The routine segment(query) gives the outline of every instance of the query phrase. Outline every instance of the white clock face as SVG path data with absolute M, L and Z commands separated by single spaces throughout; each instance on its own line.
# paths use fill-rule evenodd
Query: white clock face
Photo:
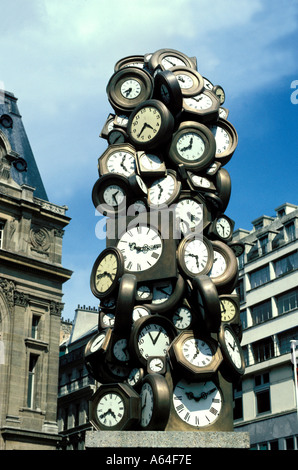
M 195 109 L 196 110 L 206 110 L 212 107 L 212 101 L 210 97 L 202 93 L 196 96 L 188 98 L 184 98 L 185 103 L 191 108 Z
M 139 285 L 137 289 L 137 297 L 138 295 L 139 299 L 144 300 L 148 299 L 150 297 L 151 293 L 150 287 L 146 285 Z
M 192 181 L 195 185 L 206 189 L 210 188 L 211 185 L 209 180 L 207 178 L 196 175 L 192 175 L 191 179 Z
M 192 199 L 183 199 L 177 203 L 176 208 L 176 214 L 180 219 L 180 226 L 181 232 L 185 234 L 198 227 L 199 224 L 203 222 L 203 206 L 196 201 Z
M 214 259 L 212 267 L 210 272 L 209 275 L 211 278 L 215 278 L 221 276 L 226 271 L 227 267 L 227 265 L 225 257 L 219 252 L 214 249 Z
M 172 321 L 174 325 L 177 329 L 182 329 L 180 330 L 186 329 L 191 325 L 192 319 L 192 315 L 190 311 L 187 307 L 183 306 L 177 309 L 172 318 Z
M 149 365 L 150 369 L 154 372 L 160 372 L 163 368 L 163 361 L 159 358 L 154 358 L 150 360 Z
M 156 323 L 152 322 L 147 324 L 140 332 L 138 338 L 138 348 L 141 355 L 146 359 L 150 356 L 165 356 L 168 348 L 170 344 L 170 339 L 168 334 L 164 327 Z
M 158 232 L 154 229 L 147 226 L 142 226 L 133 227 L 122 235 L 117 245 L 123 254 L 124 258 L 124 265 L 126 270 L 131 272 L 144 271 L 150 268 L 156 264 L 161 256 L 163 247 L 162 240 Z
M 173 286 L 171 282 L 169 282 L 165 281 L 164 283 L 156 285 L 153 286 L 153 294 L 152 303 L 155 304 L 161 304 L 168 300 L 171 295 L 173 292 Z
M 234 304 L 228 300 L 224 299 L 223 298 L 220 302 L 221 310 L 221 320 L 225 322 L 233 319 L 236 313 L 236 308 Z
M 107 291 L 111 286 L 115 279 L 117 271 L 118 266 L 117 257 L 113 253 L 109 253 L 102 259 L 97 268 L 95 275 L 95 284 L 97 291 L 102 293 Z
M 161 128 L 161 116 L 160 112 L 156 108 L 152 106 L 144 107 L 134 116 L 132 122 L 132 129 L 131 134 L 133 138 L 139 142 L 149 142 L 157 135 Z
M 174 56 L 169 55 L 164 57 L 161 62 L 162 66 L 166 69 L 168 69 L 175 66 L 183 66 L 187 65 L 179 58 Z
M 241 361 L 241 356 L 240 351 L 234 337 L 231 332 L 227 329 L 225 329 L 224 336 L 227 349 L 232 360 L 235 365 L 238 369 L 240 369 L 242 364 Z
M 106 327 L 113 327 L 115 322 L 115 315 L 111 313 L 105 313 L 102 317 L 102 324 Z
M 175 182 L 174 177 L 169 173 L 167 176 L 159 179 L 153 182 L 153 183 L 149 189 L 148 194 L 150 199 L 150 203 L 155 205 L 159 205 L 164 204 L 171 198 L 175 190 Z
M 113 351 L 114 355 L 119 361 L 124 362 L 128 361 L 130 358 L 129 354 L 128 349 L 127 339 L 125 338 L 118 340 L 115 344 L 113 348 Z
M 216 126 L 210 126 L 210 129 L 213 134 L 215 138 L 216 144 L 216 154 L 221 154 L 227 151 L 231 146 L 231 140 L 230 136 L 227 131 L 223 128 L 215 125 Z
M 140 393 L 141 397 L 141 426 L 144 427 L 148 426 L 150 422 L 152 417 L 154 400 L 153 392 L 152 388 L 149 383 L 144 383 L 144 385 L 143 385 Z
M 117 173 L 121 174 L 125 176 L 129 176 L 135 172 L 136 168 L 136 163 L 133 154 L 123 151 L 117 151 L 110 155 L 107 161 L 107 166 L 108 172 Z
M 113 184 L 109 186 L 103 191 L 103 198 L 105 203 L 111 206 L 115 207 L 121 204 L 124 200 L 126 195 L 125 194 L 124 190 L 119 186 L 115 184 Z
M 128 377 L 127 379 L 127 383 L 128 381 L 129 385 L 133 386 L 137 384 L 141 378 L 141 376 L 140 369 L 136 368 L 133 368 L 130 372 Z
M 141 163 L 145 169 L 154 171 L 155 170 L 159 169 L 160 165 L 161 167 L 161 162 L 160 158 L 156 155 L 152 154 L 143 154 L 140 160 L 142 162 Z
M 181 73 L 179 74 L 177 74 L 176 77 L 178 81 L 181 88 L 182 89 L 187 89 L 185 90 L 192 88 L 194 84 L 193 79 L 188 75 Z
M 178 138 L 176 146 L 178 154 L 184 159 L 190 161 L 195 161 L 201 158 L 205 151 L 205 144 L 203 139 L 197 134 L 193 132 L 186 132 Z
M 104 341 L 105 337 L 105 336 L 104 332 L 103 334 L 99 335 L 93 342 L 90 348 L 90 352 L 94 352 L 98 350 L 102 345 Z
M 210 364 L 213 358 L 213 354 L 211 349 L 209 345 L 204 341 L 200 339 L 194 338 L 189 338 L 182 344 L 182 351 L 184 356 L 188 362 L 197 367 L 204 367 Z
M 149 311 L 145 308 L 141 306 L 134 307 L 132 316 L 133 317 L 133 321 L 135 321 L 140 318 L 145 316 L 149 315 Z
M 115 393 L 107 393 L 100 399 L 97 405 L 97 416 L 100 423 L 105 426 L 110 428 L 116 425 L 120 422 L 124 415 L 125 408 L 124 403 L 120 395 Z
M 222 397 L 220 391 L 212 381 L 190 383 L 184 380 L 180 380 L 175 387 L 173 394 L 173 402 L 175 410 L 180 419 L 191 426 L 198 427 L 208 426 L 214 423 L 220 413 L 222 405 Z
M 141 86 L 139 82 L 137 80 L 133 79 L 129 79 L 124 82 L 121 86 L 120 90 L 123 97 L 129 99 L 133 99 L 139 96 L 141 92 Z
M 193 241 L 188 242 L 185 248 L 184 255 L 184 261 L 187 269 L 193 274 L 200 274 L 206 267 L 209 260 L 209 252 L 206 245 L 202 240 L 198 239 L 191 240 Z
M 227 219 L 223 217 L 222 217 L 218 219 L 216 223 L 216 228 L 219 235 L 223 238 L 227 238 L 230 236 L 231 232 L 231 228 L 229 223 Z

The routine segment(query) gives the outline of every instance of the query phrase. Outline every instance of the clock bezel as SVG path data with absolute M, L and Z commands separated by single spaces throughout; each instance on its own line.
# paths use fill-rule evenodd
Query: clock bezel
M 120 250 L 116 247 L 107 247 L 99 254 L 94 263 L 92 269 L 90 277 L 90 286 L 92 294 L 97 298 L 100 299 L 107 297 L 113 293 L 118 285 L 118 282 L 124 271 L 124 261 L 123 256 Z M 96 273 L 98 268 L 102 261 L 105 257 L 109 256 L 109 253 L 116 257 L 117 264 L 117 268 L 114 279 L 110 287 L 106 291 L 102 292 L 98 291 L 95 280 Z

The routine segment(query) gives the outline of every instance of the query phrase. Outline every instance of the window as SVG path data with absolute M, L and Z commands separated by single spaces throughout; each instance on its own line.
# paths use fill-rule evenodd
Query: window
M 285 354 L 290 353 L 291 349 L 291 340 L 295 340 L 298 341 L 298 329 L 297 327 L 284 331 L 277 335 L 279 346 L 280 353 L 281 355 Z
M 239 297 L 239 301 L 242 302 L 246 301 L 245 300 L 244 286 L 244 282 L 243 279 L 240 279 L 237 284 L 235 290 L 236 288 L 236 292 Z
M 298 252 L 294 252 L 287 256 L 276 261 L 274 264 L 275 273 L 277 277 L 281 276 L 298 268 Z
M 247 312 L 248 311 L 244 310 L 240 312 L 240 319 L 243 329 L 246 329 L 248 327 L 247 316 Z
M 4 248 L 3 247 L 3 241 L 4 231 L 5 221 L 0 220 L 0 249 Z
M 271 410 L 270 394 L 269 373 L 265 373 L 260 375 L 255 376 L 255 387 L 256 407 L 257 414 L 268 412 Z
M 255 271 L 250 274 L 250 284 L 252 289 L 257 287 L 269 281 L 270 280 L 269 271 L 269 265 L 268 265 L 263 268 L 259 269 Z
M 27 405 L 30 409 L 34 407 L 34 402 L 36 375 L 36 368 L 37 364 L 38 356 L 34 354 L 30 354 L 29 362 L 28 381 L 27 401 Z
M 244 418 L 243 417 L 243 409 L 242 390 L 242 385 L 240 382 L 234 389 L 234 400 L 233 419 L 235 420 Z
M 37 315 L 33 315 L 32 319 L 31 336 L 32 338 L 37 339 L 38 339 L 38 328 L 40 317 Z
M 263 302 L 254 306 L 251 310 L 251 314 L 254 326 L 264 322 L 273 317 L 272 316 L 271 300 L 267 301 Z
M 294 222 L 292 222 L 287 225 L 285 225 L 285 231 L 288 243 L 289 242 L 295 240 L 295 227 Z
M 291 311 L 297 308 L 298 308 L 298 290 L 294 288 L 294 290 L 289 291 L 277 297 L 277 305 L 278 315 L 282 315 L 283 314 Z
M 267 337 L 259 341 L 252 343 L 252 347 L 254 358 L 255 363 L 257 363 L 262 362 L 274 357 L 274 345 L 273 341 L 271 337 Z
M 265 255 L 268 251 L 268 236 L 266 236 L 261 238 L 260 239 L 260 251 L 261 255 Z

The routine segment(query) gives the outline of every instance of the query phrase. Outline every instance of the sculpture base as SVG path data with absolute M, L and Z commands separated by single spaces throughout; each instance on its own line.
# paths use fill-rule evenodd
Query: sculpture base
M 153 431 L 88 431 L 86 433 L 85 444 L 86 450 L 105 448 L 196 448 L 205 449 L 209 448 L 232 449 L 249 449 L 250 445 L 249 434 L 245 432 L 207 432 Z

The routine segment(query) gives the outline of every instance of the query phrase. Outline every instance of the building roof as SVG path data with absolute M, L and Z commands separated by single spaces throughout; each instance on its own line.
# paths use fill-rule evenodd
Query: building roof
M 26 165 L 22 167 L 15 165 L 11 165 L 11 176 L 15 182 L 21 185 L 27 185 L 35 188 L 34 195 L 36 197 L 48 201 L 48 197 L 45 189 L 27 136 L 17 104 L 17 98 L 10 92 L 0 90 L 0 130 L 7 138 L 11 146 L 12 151 L 16 152 L 20 158 L 25 160 Z

